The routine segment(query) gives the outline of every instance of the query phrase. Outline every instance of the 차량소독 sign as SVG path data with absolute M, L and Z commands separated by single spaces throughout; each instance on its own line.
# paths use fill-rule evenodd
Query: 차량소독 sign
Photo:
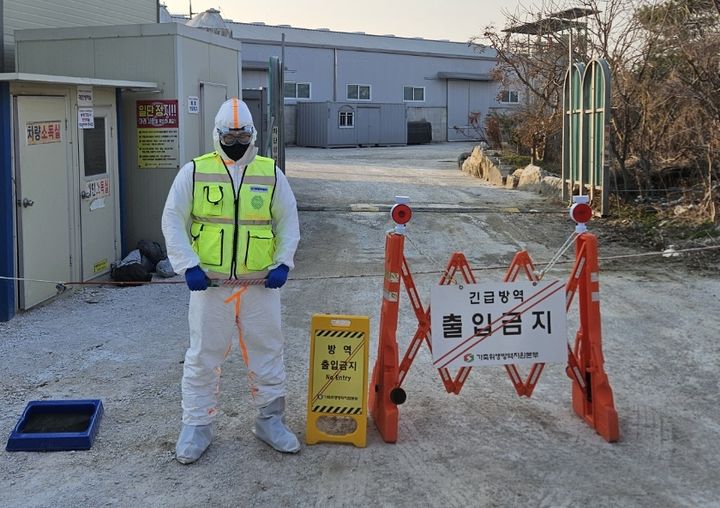
M 444 285 L 434 286 L 431 290 L 431 324 L 433 365 L 437 368 L 455 368 L 487 365 L 565 362 L 567 358 L 567 328 L 565 284 L 559 280 L 534 282 L 526 281 L 499 283 Z

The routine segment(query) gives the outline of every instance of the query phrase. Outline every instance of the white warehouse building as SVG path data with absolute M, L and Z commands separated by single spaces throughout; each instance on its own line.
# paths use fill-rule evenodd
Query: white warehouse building
M 407 121 L 430 121 L 433 141 L 463 141 L 479 139 L 485 117 L 492 111 L 511 108 L 518 103 L 518 93 L 504 89 L 490 76 L 497 61 L 495 49 L 487 47 L 482 49 L 464 42 L 368 34 L 361 32 L 335 32 L 325 28 L 311 29 L 291 27 L 287 25 L 271 26 L 260 22 L 243 23 L 221 18 L 219 11 L 209 10 L 192 17 L 174 15 L 160 18 L 226 33 L 241 41 L 243 50 L 242 73 L 243 90 L 268 87 L 268 62 L 270 57 L 284 57 L 285 103 L 285 143 L 293 144 L 296 139 L 296 105 L 301 102 L 345 102 L 361 104 L 384 103 L 398 103 L 407 105 Z

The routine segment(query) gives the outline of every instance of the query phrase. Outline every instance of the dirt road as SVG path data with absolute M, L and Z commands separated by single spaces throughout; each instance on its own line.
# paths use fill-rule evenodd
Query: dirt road
M 720 357 L 717 346 L 720 312 L 718 279 L 686 271 L 682 258 L 624 259 L 602 262 L 600 278 L 605 362 L 620 419 L 621 441 L 609 445 L 572 413 L 569 381 L 561 364 L 548 365 L 531 399 L 518 399 L 503 367 L 474 368 L 459 397 L 446 394 L 426 348 L 421 350 L 404 384 L 409 400 L 401 406 L 398 444 L 385 444 L 370 422 L 367 448 L 327 444 L 304 447 L 299 456 L 281 456 L 256 440 L 249 431 L 255 413 L 249 401 L 241 357 L 235 350 L 225 365 L 216 440 L 199 463 L 184 467 L 172 459 L 179 425 L 181 364 L 187 343 L 187 290 L 182 284 L 118 289 L 109 287 L 85 288 L 0 325 L 0 427 L 7 436 L 28 401 L 39 399 L 102 398 L 106 410 L 96 442 L 90 451 L 42 453 L 0 452 L 0 506 L 511 506 L 563 507 L 580 506 L 719 506 L 720 407 L 717 403 Z M 423 301 L 428 304 L 430 289 L 453 251 L 465 252 L 480 281 L 499 281 L 515 251 L 526 248 L 537 261 L 549 260 L 574 228 L 561 207 L 532 194 L 489 187 L 457 170 L 456 159 L 469 145 L 446 144 L 415 147 L 331 150 L 288 148 L 287 172 L 299 202 L 302 238 L 291 279 L 283 291 L 288 375 L 288 423 L 304 440 L 310 316 L 315 313 L 367 314 L 371 320 L 371 365 L 375 356 L 382 288 L 384 234 L 393 225 L 387 210 L 396 194 L 408 195 L 417 211 L 408 226 L 407 258 Z M 403 355 L 417 323 L 402 293 L 398 341 Z M 601 244 L 601 256 L 631 253 L 616 245 Z M 570 265 L 562 263 L 551 275 L 565 279 Z M 577 326 L 576 308 L 567 317 L 571 335 Z

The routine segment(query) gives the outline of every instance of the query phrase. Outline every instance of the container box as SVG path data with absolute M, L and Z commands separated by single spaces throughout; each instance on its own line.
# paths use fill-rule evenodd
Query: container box
M 98 429 L 103 412 L 103 406 L 101 400 L 52 400 L 48 401 L 32 401 L 28 403 L 20 419 L 11 433 L 6 447 L 6 451 L 54 451 L 83 450 L 90 449 Z

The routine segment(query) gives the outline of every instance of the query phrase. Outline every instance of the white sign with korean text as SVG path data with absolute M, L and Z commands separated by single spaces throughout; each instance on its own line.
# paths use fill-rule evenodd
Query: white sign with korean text
M 85 193 L 86 199 L 90 199 L 103 198 L 109 196 L 110 194 L 109 178 L 105 177 L 85 182 Z
M 199 101 L 199 97 L 195 96 L 188 96 L 188 103 L 187 101 L 188 109 L 188 113 L 193 114 L 199 114 L 200 108 Z
M 52 121 L 28 122 L 26 126 L 26 141 L 27 145 L 34 145 L 52 143 L 60 143 L 62 140 L 61 122 L 58 120 Z
M 87 86 L 79 85 L 77 88 L 77 103 L 78 107 L 93 107 L 93 90 L 92 86 Z
M 88 108 L 78 108 L 78 127 L 82 129 L 94 129 L 94 111 L 92 107 Z
M 567 360 L 567 328 L 565 304 L 565 283 L 559 280 L 545 281 L 538 282 L 524 281 L 501 283 L 445 285 L 434 286 L 431 290 L 431 326 L 433 363 L 436 368 L 454 368 L 487 365 L 563 362 Z

